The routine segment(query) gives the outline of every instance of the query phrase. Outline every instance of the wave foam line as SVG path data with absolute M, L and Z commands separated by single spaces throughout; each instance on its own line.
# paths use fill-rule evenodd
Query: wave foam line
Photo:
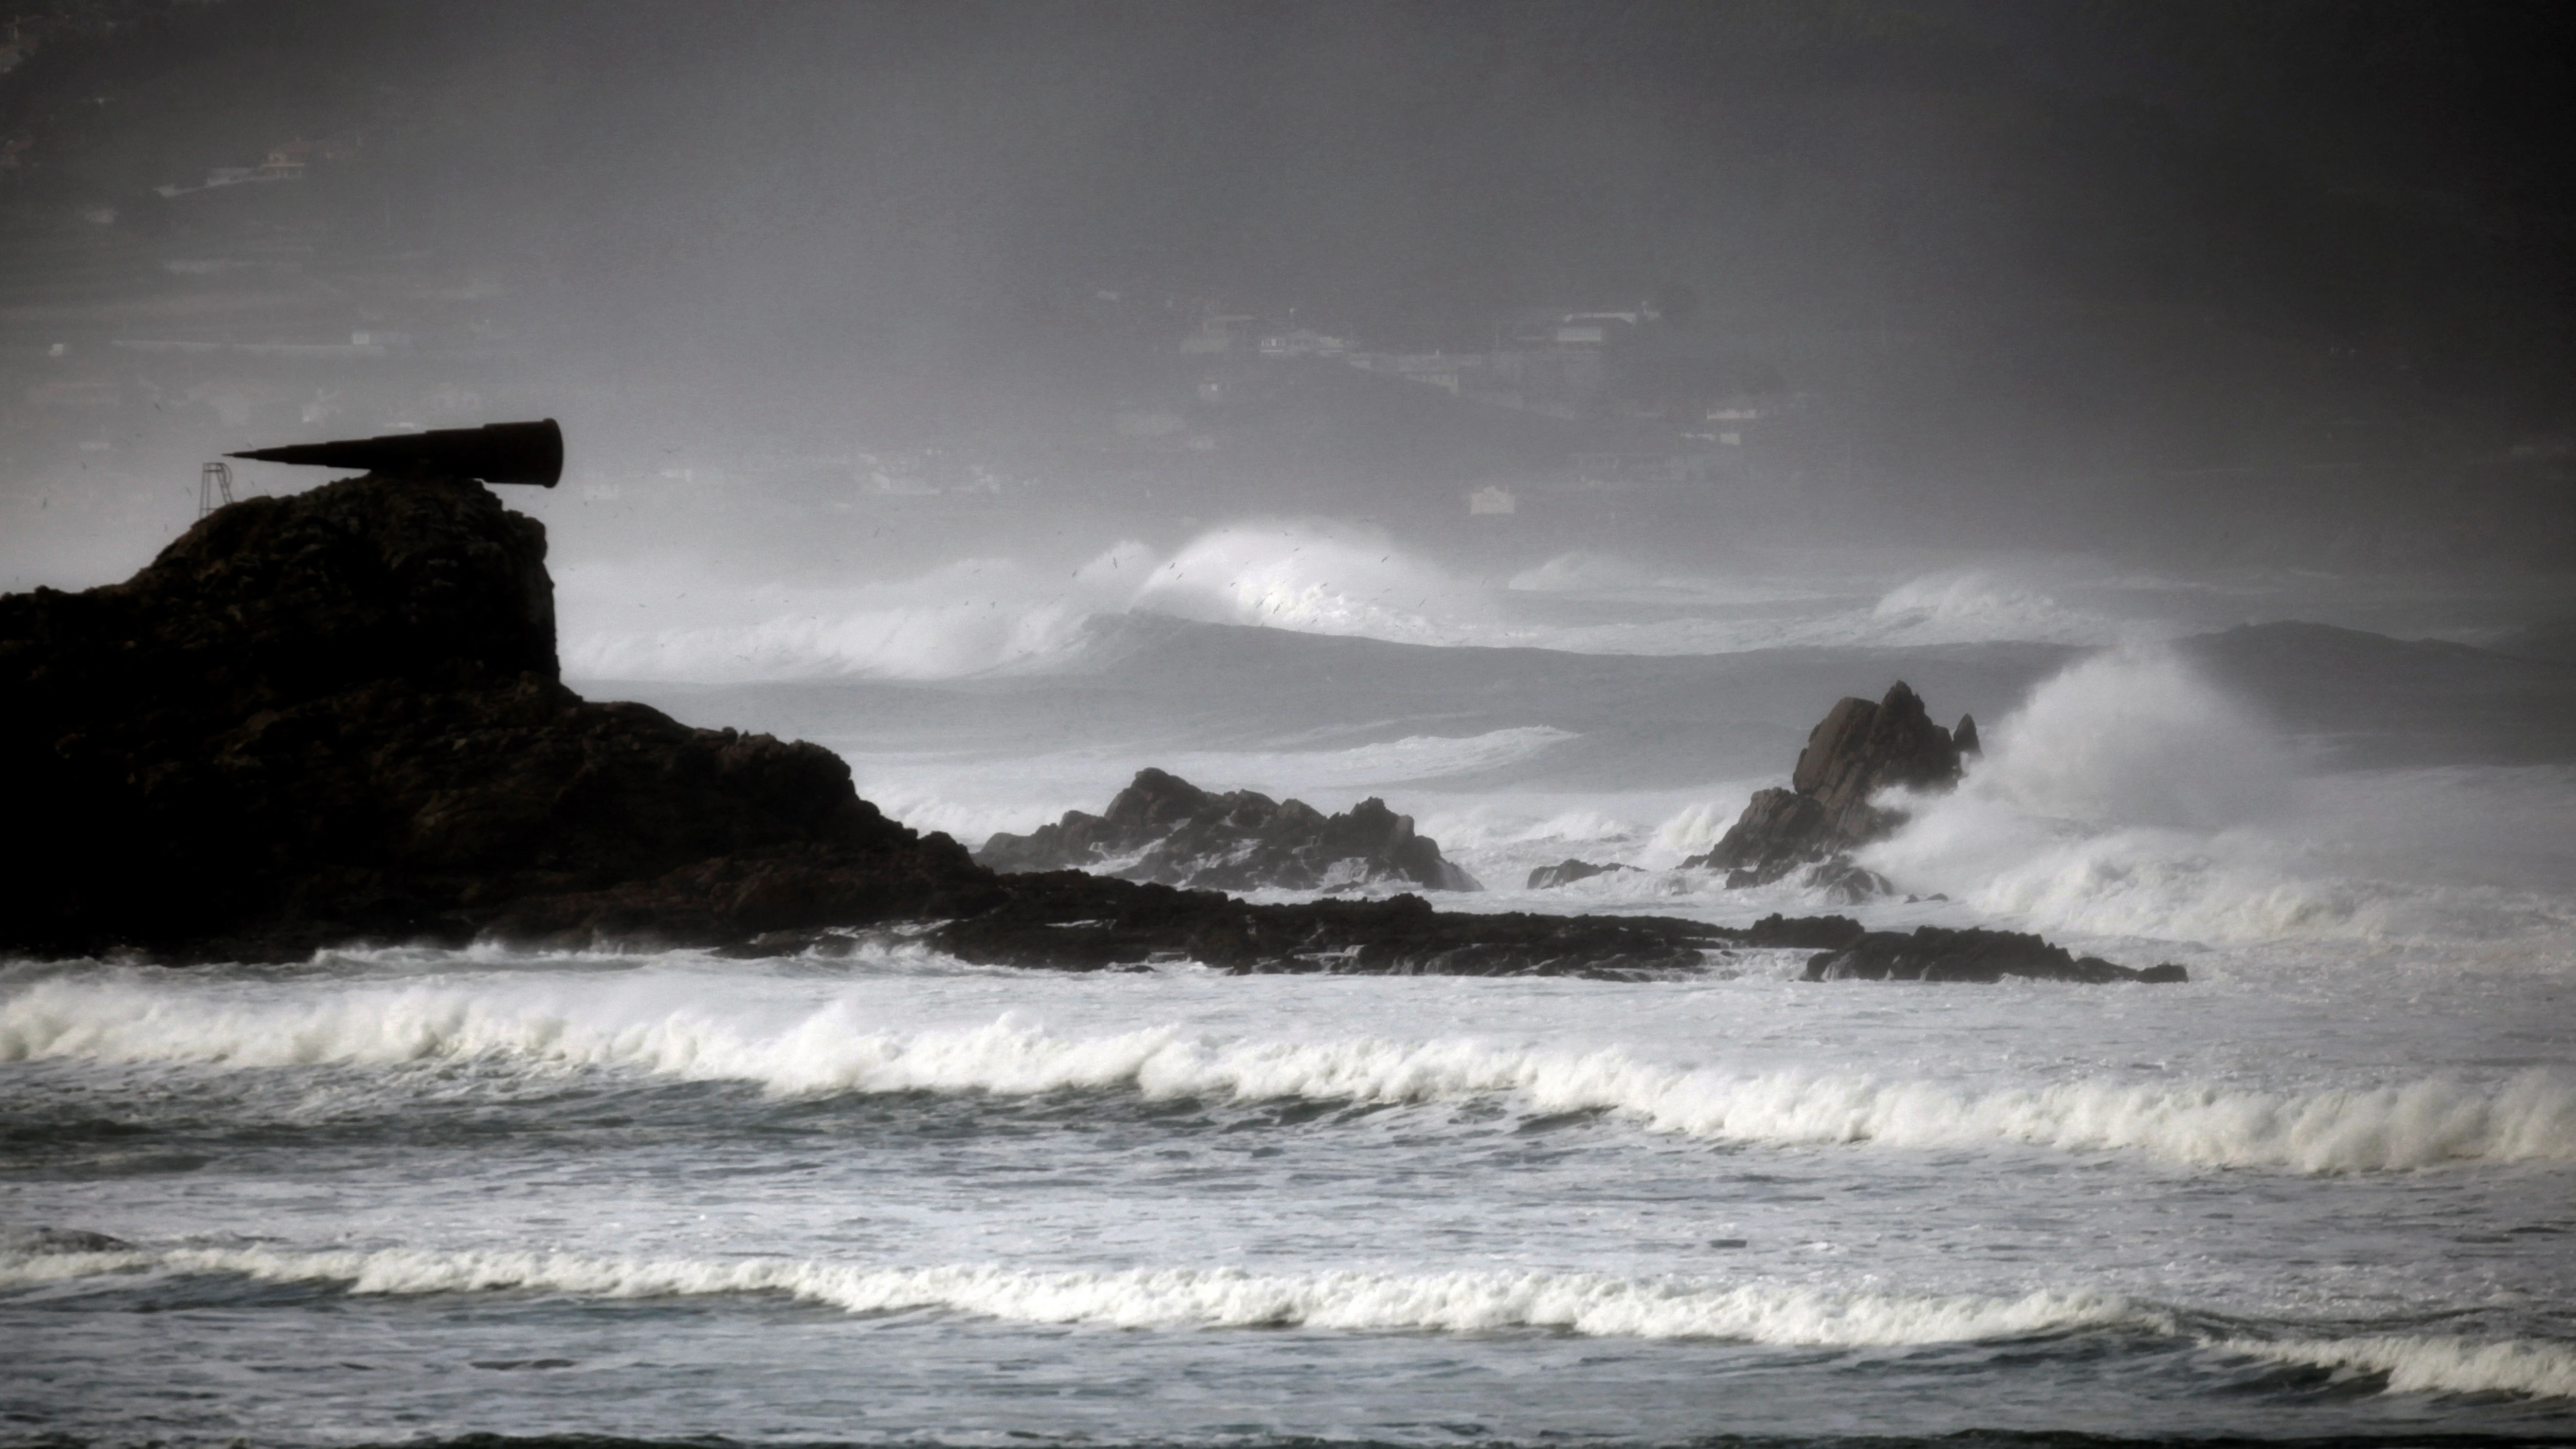
M 1364 1273 L 1258 1274 L 1232 1268 L 1035 1272 L 990 1265 L 872 1268 L 784 1259 L 622 1260 L 527 1252 L 180 1250 L 32 1255 L 0 1259 L 0 1287 L 38 1286 L 140 1271 L 239 1275 L 269 1283 L 343 1283 L 352 1293 L 398 1295 L 516 1290 L 605 1298 L 780 1294 L 861 1314 L 943 1309 L 1014 1322 L 1144 1328 L 1302 1327 L 1354 1331 L 1476 1332 L 1535 1327 L 1603 1337 L 1703 1338 L 1787 1346 L 1896 1346 L 2018 1337 L 2086 1328 L 2129 1326 L 2172 1332 L 2171 1319 L 2106 1295 L 2036 1291 L 2017 1298 L 1839 1293 L 1807 1288 L 1619 1278 L 1587 1274 L 1468 1272 L 1416 1275 Z
M 2375 1336 L 2344 1339 L 2264 1341 L 2235 1338 L 2211 1345 L 2224 1351 L 2276 1362 L 2386 1376 L 2386 1393 L 2464 1393 L 2503 1392 L 2551 1398 L 2576 1398 L 2576 1353 L 2564 1344 L 2517 1341 L 2478 1342 L 2451 1338 L 2412 1336 Z
M 692 1080 L 750 1080 L 780 1094 L 954 1092 L 1030 1095 L 1071 1089 L 1132 1090 L 1154 1099 L 1309 1100 L 1379 1104 L 1516 1096 L 1537 1112 L 1613 1111 L 1654 1129 L 1720 1141 L 1780 1146 L 1974 1147 L 2008 1143 L 2066 1151 L 2133 1151 L 2191 1166 L 2284 1168 L 2313 1174 L 2405 1170 L 2452 1162 L 2576 1161 L 2576 1079 L 2540 1070 L 2485 1086 L 2444 1079 L 2289 1095 L 2204 1084 L 2147 1085 L 2097 1079 L 1975 1092 L 1936 1082 L 1787 1072 L 1744 1076 L 1637 1060 L 1618 1048 L 1579 1053 L 1460 1040 L 1409 1043 L 1373 1038 L 1296 1042 L 1194 1037 L 1167 1026 L 1099 1037 L 1060 1037 L 1007 1017 L 978 1028 L 907 1033 L 872 1030 L 840 1002 L 764 1028 L 727 1020 L 703 1007 L 450 988 L 352 989 L 281 1001 L 218 1005 L 191 994 L 55 980 L 0 1000 L 0 1061 L 55 1059 L 258 1067 L 330 1064 L 389 1066 L 462 1059 L 496 1060 L 536 1071 L 609 1067 Z
M 358 1250 L 302 1252 L 257 1248 L 0 1254 L 0 1291 L 148 1273 L 231 1274 L 271 1283 L 340 1283 L 352 1294 L 389 1295 L 521 1291 L 606 1299 L 775 1294 L 862 1314 L 941 1310 L 1012 1322 L 1135 1329 L 1289 1327 L 1344 1331 L 1473 1333 L 1536 1328 L 1596 1337 L 1713 1340 L 1787 1347 L 1906 1347 L 2124 1328 L 2180 1337 L 2175 1316 L 2107 1294 L 2039 1289 L 2018 1297 L 1839 1292 L 1790 1286 L 1529 1272 L 1257 1274 L 1234 1268 L 1035 1272 L 992 1265 L 874 1268 L 786 1259 L 641 1260 L 511 1251 Z M 2388 1393 L 2507 1393 L 2576 1398 L 2576 1352 L 2564 1343 L 2391 1336 L 2276 1341 L 2198 1338 L 2219 1352 L 2277 1362 L 2385 1375 Z

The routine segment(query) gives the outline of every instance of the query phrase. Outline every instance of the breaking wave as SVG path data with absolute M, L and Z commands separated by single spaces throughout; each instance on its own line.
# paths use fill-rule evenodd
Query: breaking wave
M 2499 1392 L 2557 1398 L 2576 1397 L 2576 1351 L 2560 1343 L 2517 1341 L 2480 1342 L 2444 1337 L 2397 1335 L 2349 1338 L 2267 1341 L 2235 1337 L 2212 1345 L 2225 1351 L 2282 1363 L 2385 1376 L 2384 1391 L 2394 1393 L 2468 1393 Z
M 717 683 L 836 677 L 934 679 L 1045 665 L 1086 649 L 1093 620 L 1129 614 L 1433 646 L 1471 645 L 1650 655 L 1712 654 L 1792 646 L 1907 646 L 1993 641 L 2099 644 L 2132 637 L 2140 627 L 2066 605 L 2034 585 L 1986 569 L 1940 572 L 1900 583 L 1874 600 L 1790 581 L 1651 575 L 1614 559 L 1567 554 L 1500 581 L 1463 576 L 1367 527 L 1328 520 L 1246 520 L 1210 529 L 1168 554 L 1129 539 L 1066 571 L 1008 558 L 959 559 L 907 579 L 811 586 L 769 580 L 750 587 L 597 564 L 566 569 L 561 595 L 564 670 L 574 678 Z M 634 621 L 659 616 L 672 622 L 645 628 Z
M 1949 796 L 1898 799 L 1914 818 L 1895 838 L 1865 850 L 1860 858 L 1908 891 L 1943 892 L 1984 912 L 2052 931 L 2238 943 L 2307 938 L 2376 940 L 2566 932 L 2576 927 L 2545 899 L 2483 885 L 2531 876 L 2530 861 L 2553 858 L 2566 802 L 2576 802 L 2576 780 L 2560 769 L 2305 776 L 2276 730 L 2168 650 L 2132 647 L 2091 656 L 2041 684 L 2018 711 L 1990 729 L 1987 754 Z M 2499 809 L 2504 792 L 2560 803 L 2556 809 Z
M 1459 1040 L 1272 1041 L 1192 1035 L 1168 1026 L 1101 1036 L 1059 1036 L 1008 1016 L 979 1027 L 911 1032 L 874 1030 L 847 1001 L 751 1021 L 704 1003 L 658 1004 L 641 994 L 607 1002 L 561 990 L 357 987 L 253 1004 L 120 984 L 47 979 L 0 1000 L 0 1061 L 59 1060 L 245 1068 L 332 1064 L 376 1068 L 477 1058 L 519 1071 L 614 1069 L 692 1080 L 742 1080 L 781 1094 L 961 1092 L 1025 1095 L 1070 1090 L 1129 1090 L 1152 1098 L 1417 1103 L 1508 1097 L 1530 1112 L 1610 1111 L 1647 1129 L 1715 1141 L 1795 1148 L 1865 1145 L 1902 1149 L 1958 1149 L 2013 1145 L 2071 1152 L 2133 1152 L 2188 1166 L 2351 1174 L 2469 1163 L 2576 1160 L 2576 1081 L 2541 1070 L 2482 1085 L 2444 1078 L 2285 1095 L 2211 1084 L 2149 1085 L 2099 1078 L 1980 1091 L 1941 1082 L 1790 1072 L 1745 1075 L 1641 1060 L 1618 1048 L 1573 1052 Z
M 1532 1328 L 1595 1337 L 1708 1340 L 1787 1347 L 1907 1347 L 2122 1329 L 2183 1337 L 2176 1315 L 2113 1295 L 2040 1289 L 2017 1297 L 1907 1294 L 1573 1273 L 1475 1271 L 1411 1275 L 1364 1272 L 1258 1273 L 1225 1267 L 1042 1272 L 995 1265 L 876 1267 L 777 1258 L 615 1259 L 552 1252 L 391 1249 L 310 1251 L 257 1247 L 0 1253 L 0 1291 L 111 1284 L 150 1274 L 235 1275 L 266 1283 L 337 1283 L 354 1295 L 409 1295 L 514 1292 L 610 1299 L 774 1295 L 862 1314 L 946 1311 L 1017 1323 L 1144 1329 L 1298 1328 L 1352 1332 L 1484 1333 Z M 2404 1336 L 2272 1340 L 2237 1336 L 2199 1340 L 2222 1354 L 2384 1376 L 2386 1393 L 2510 1393 L 2539 1397 L 2576 1397 L 2576 1353 L 2563 1343 Z
M 624 1260 L 512 1251 L 448 1252 L 405 1250 L 300 1252 L 253 1248 L 53 1254 L 0 1259 L 0 1285 L 23 1287 L 146 1271 L 241 1275 L 268 1282 L 337 1282 L 360 1294 L 414 1294 L 529 1290 L 611 1298 L 778 1293 L 863 1314 L 939 1308 L 1017 1322 L 1146 1328 L 1300 1327 L 1357 1331 L 1475 1332 L 1537 1327 L 1594 1336 L 1715 1339 L 1779 1345 L 1892 1346 L 1976 1340 L 2115 1326 L 2168 1327 L 2170 1320 L 2112 1297 L 2040 1291 L 2016 1298 L 1848 1293 L 1766 1285 L 1729 1286 L 1686 1280 L 1636 1280 L 1577 1273 L 1462 1272 L 1416 1275 L 1345 1272 L 1262 1274 L 1226 1269 L 1035 1272 L 990 1265 L 870 1269 L 784 1259 Z

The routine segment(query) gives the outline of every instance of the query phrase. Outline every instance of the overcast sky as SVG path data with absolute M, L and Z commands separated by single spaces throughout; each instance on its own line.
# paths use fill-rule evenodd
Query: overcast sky
M 232 447 L 544 414 L 565 419 L 599 538 L 638 541 L 718 520 L 707 544 L 801 558 L 865 501 L 862 564 L 1213 524 L 1251 511 L 1359 518 L 1463 547 L 1475 487 L 1516 490 L 1532 528 L 1640 532 L 1656 547 L 1886 532 L 1962 546 L 2082 547 L 2113 535 L 2193 557 L 2258 525 L 2284 559 L 2335 546 L 2365 565 L 2563 569 L 2576 554 L 2567 451 L 2576 403 L 2568 12 L 2550 4 L 2184 3 L 1437 4 L 397 5 L 99 0 L 32 23 L 0 95 L 13 164 L 0 178 L 0 440 L 8 583 L 98 581 L 186 522 L 200 460 Z M 1514 318 L 1671 303 L 1570 419 L 1442 396 L 1333 365 L 1284 373 L 1184 349 L 1209 314 L 1314 328 L 1375 352 L 1494 352 Z M 1675 422 L 1670 377 L 1775 395 L 1783 421 L 1731 447 L 1725 491 L 1547 512 L 1592 458 Z M 343 344 L 362 331 L 402 334 L 396 356 L 288 361 L 243 346 Z M 205 187 L 215 167 L 260 167 L 285 146 L 295 174 Z

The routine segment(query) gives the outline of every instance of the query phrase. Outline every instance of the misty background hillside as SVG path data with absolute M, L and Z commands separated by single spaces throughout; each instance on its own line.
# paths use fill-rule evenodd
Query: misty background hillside
M 0 573 L 10 589 L 120 577 L 192 518 L 201 462 L 244 446 L 555 415 L 574 442 L 565 488 L 524 502 L 554 523 L 559 560 L 684 547 L 735 571 L 903 576 L 994 551 L 1076 565 L 1125 537 L 1165 550 L 1238 518 L 1332 517 L 1481 571 L 1524 569 L 1578 547 L 1668 561 L 1786 548 L 2032 549 L 2159 566 L 2562 577 L 2576 559 L 2576 185 L 2570 21 L 2553 5 L 1828 2 L 1810 4 L 358 5 L 289 0 L 9 0 L 0 111 Z M 292 470 L 243 467 L 244 491 L 304 486 Z

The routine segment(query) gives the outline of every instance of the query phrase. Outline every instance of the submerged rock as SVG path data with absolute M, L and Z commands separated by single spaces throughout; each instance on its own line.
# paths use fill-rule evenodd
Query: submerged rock
M 123 1240 L 95 1231 L 38 1226 L 20 1230 L 0 1230 L 0 1251 L 28 1254 L 81 1254 L 133 1251 L 133 1245 Z
M 1880 791 L 1896 787 L 1936 791 L 1951 789 L 1960 779 L 1962 747 L 1952 734 L 1931 721 L 1921 699 L 1901 680 L 1877 703 L 1851 696 L 1839 701 L 1812 732 L 1797 761 L 1790 788 L 1759 790 L 1714 850 L 1684 862 L 1685 867 L 1725 870 L 1731 887 L 1765 884 L 1808 864 L 1827 865 L 1821 881 L 1838 901 L 1886 891 L 1886 882 L 1842 858 L 1848 851 L 1891 834 L 1904 816 L 1871 802 Z M 1971 750 L 1976 742 L 1972 717 L 1961 721 Z
M 1570 858 L 1556 865 L 1536 868 L 1529 874 L 1525 888 L 1534 890 L 1557 887 L 1604 874 L 1637 871 L 1637 867 L 1617 863 L 1597 864 Z
M 1843 947 L 1820 954 L 1809 960 L 1802 977 L 1807 981 L 1876 980 L 1991 983 L 2007 979 L 2049 980 L 2095 984 L 2125 981 L 2159 983 L 2188 981 L 2186 969 L 2167 963 L 2142 970 L 2122 967 L 2096 957 L 2077 957 L 2035 935 L 1980 929 L 1954 929 L 1926 926 L 1909 933 L 1867 932 Z
M 1397 881 L 1435 890 L 1469 891 L 1481 888 L 1465 871 L 1442 857 L 1436 841 L 1416 833 L 1411 817 L 1395 814 L 1377 797 L 1330 817 L 1298 800 L 1276 801 L 1250 790 L 1214 795 L 1160 769 L 1142 769 L 1099 816 L 1076 811 L 1028 835 L 996 834 L 976 856 L 992 869 L 1019 872 L 1077 869 L 1153 884 L 1236 891 L 1267 887 L 1306 890 Z

